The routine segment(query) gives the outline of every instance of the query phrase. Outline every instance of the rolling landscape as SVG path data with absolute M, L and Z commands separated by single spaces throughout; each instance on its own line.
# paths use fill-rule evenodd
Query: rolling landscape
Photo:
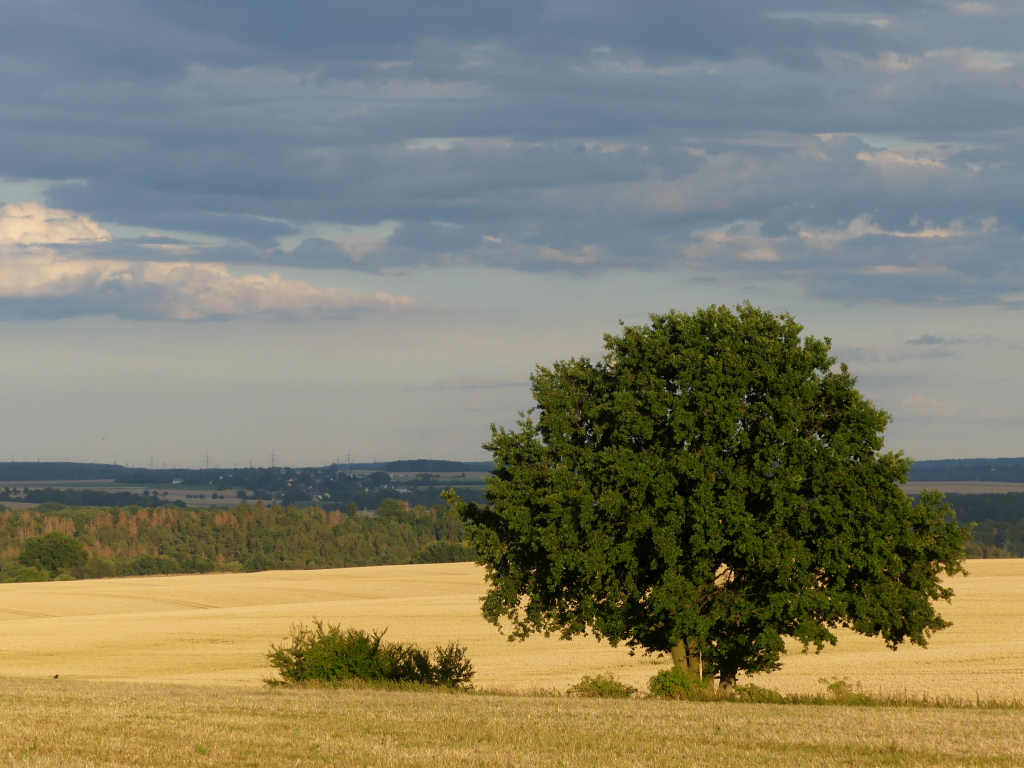
M 93 565 L 74 579 L 0 584 L 0 730 L 8 734 L 7 763 L 14 765 L 91 764 L 184 765 L 324 764 L 380 765 L 495 764 L 525 765 L 690 763 L 705 765 L 794 764 L 812 755 L 822 765 L 1014 766 L 1024 759 L 1019 731 L 1024 722 L 1024 559 L 1001 556 L 967 561 L 967 575 L 952 578 L 956 598 L 941 611 L 954 625 L 932 637 L 928 648 L 886 649 L 878 639 L 841 631 L 838 644 L 816 655 L 792 643 L 779 671 L 740 679 L 785 695 L 827 698 L 830 684 L 889 703 L 769 704 L 598 700 L 566 696 L 570 687 L 587 677 L 610 676 L 643 693 L 651 676 L 672 664 L 666 655 L 634 655 L 591 638 L 536 637 L 512 643 L 479 615 L 484 571 L 474 563 L 423 561 L 425 548 L 443 559 L 470 560 L 458 521 L 435 509 L 393 499 L 359 515 L 351 498 L 325 510 L 310 498 L 298 505 L 233 499 L 212 507 L 169 503 L 161 492 L 183 473 L 170 471 L 165 482 L 135 486 L 149 505 L 64 507 L 55 501 L 18 502 L 0 510 L 9 562 L 29 535 L 59 530 L 86 543 Z M 471 693 L 432 693 L 395 687 L 283 690 L 266 685 L 275 675 L 267 652 L 296 626 L 318 618 L 428 647 L 455 639 L 464 646 L 476 670 Z M 1024 519 L 1015 503 L 1019 475 L 983 480 L 994 464 L 977 464 L 964 480 L 955 461 L 942 467 L 957 480 L 913 479 L 904 488 L 909 495 L 938 487 L 977 512 L 1013 525 Z M 121 494 L 116 472 L 134 481 L 133 470 L 103 467 L 104 478 L 89 476 L 97 468 L 36 464 L 28 478 L 23 465 L 0 465 L 0 488 Z M 371 476 L 384 489 L 409 487 L 409 480 L 483 482 L 484 466 L 412 466 L 404 476 L 383 465 L 355 469 L 360 494 Z M 201 555 L 204 573 L 111 578 L 94 563 L 149 563 L 147 574 L 181 570 L 185 552 Z M 189 493 L 253 492 L 252 487 L 191 483 Z M 354 567 L 322 569 L 317 560 L 332 557 Z M 76 712 L 74 729 L 59 726 L 60 712 Z M 333 468 L 299 472 L 339 477 Z
M 420 766 L 607 768 L 1024 768 L 1024 212 L 1024 3 L 1007 0 L 676 2 L 653 0 L 170 2 L 163 0 L 0 0 L 0 768 Z

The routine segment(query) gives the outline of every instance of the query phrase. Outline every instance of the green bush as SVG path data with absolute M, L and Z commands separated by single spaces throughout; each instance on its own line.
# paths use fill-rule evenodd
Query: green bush
M 466 648 L 452 641 L 446 646 L 439 646 L 435 647 L 433 668 L 434 684 L 455 688 L 468 687 L 474 672 L 472 665 L 466 654 Z
M 822 678 L 818 681 L 825 686 L 831 699 L 837 703 L 848 705 L 869 705 L 877 703 L 876 699 L 861 690 L 859 685 L 855 687 L 850 685 L 846 679 L 832 679 Z
M 678 667 L 673 667 L 661 671 L 651 678 L 649 682 L 649 691 L 651 696 L 659 698 L 687 700 L 703 700 L 715 698 L 714 681 L 712 677 L 699 678 Z
M 577 683 L 569 687 L 567 694 L 571 696 L 602 698 L 628 698 L 637 692 L 636 688 L 620 681 L 609 674 L 607 675 L 585 676 Z
M 334 683 L 349 680 L 407 682 L 468 689 L 474 671 L 464 648 L 453 643 L 435 648 L 432 655 L 414 644 L 383 642 L 384 631 L 367 632 L 355 629 L 346 629 L 314 619 L 311 627 L 299 625 L 293 627 L 289 638 L 282 645 L 272 645 L 267 658 L 281 676 L 282 680 L 267 680 L 272 684 L 299 683 L 312 681 Z

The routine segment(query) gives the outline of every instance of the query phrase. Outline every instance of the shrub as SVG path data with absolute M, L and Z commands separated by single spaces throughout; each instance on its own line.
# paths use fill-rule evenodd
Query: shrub
M 474 674 L 472 664 L 466 654 L 466 648 L 452 642 L 445 646 L 438 646 L 435 650 L 435 658 L 433 666 L 435 684 L 456 688 L 468 687 Z
M 850 685 L 846 679 L 832 679 L 822 678 L 818 681 L 825 686 L 829 695 L 834 702 L 847 705 L 870 705 L 878 702 L 870 695 L 862 691 L 859 685 L 855 687 Z
M 271 684 L 299 683 L 315 681 L 333 683 L 349 680 L 408 682 L 467 689 L 474 672 L 464 648 L 455 643 L 435 648 L 432 655 L 414 644 L 383 642 L 384 631 L 367 632 L 355 629 L 346 629 L 314 619 L 311 627 L 300 625 L 292 627 L 290 636 L 282 645 L 272 645 L 268 655 L 269 663 L 279 671 L 282 681 L 268 680 Z
M 738 685 L 719 691 L 718 697 L 723 700 L 739 702 L 781 704 L 789 701 L 785 695 L 774 690 L 751 684 Z
M 715 697 L 713 677 L 708 677 L 701 679 L 678 667 L 673 667 L 661 671 L 651 678 L 649 682 L 649 691 L 651 696 L 661 698 L 671 699 L 704 700 Z
M 577 683 L 569 687 L 567 694 L 571 696 L 603 698 L 628 698 L 637 692 L 636 688 L 628 685 L 616 679 L 611 674 L 606 675 L 585 676 Z

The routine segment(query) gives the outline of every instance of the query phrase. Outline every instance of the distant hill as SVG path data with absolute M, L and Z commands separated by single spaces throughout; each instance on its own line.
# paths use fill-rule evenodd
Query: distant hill
M 23 481 L 31 482 L 109 480 L 115 479 L 128 470 L 128 468 L 117 464 L 109 464 L 70 462 L 0 462 L 0 483 Z
M 184 472 L 223 473 L 229 469 L 185 470 L 181 469 L 149 470 L 113 464 L 74 462 L 20 462 L 0 462 L 0 483 L 24 481 L 29 482 L 111 480 L 125 481 L 128 476 L 143 473 L 150 476 L 142 482 L 156 482 L 158 475 L 177 476 Z M 985 458 L 924 460 L 913 463 L 910 475 L 911 482 L 1024 482 L 1024 457 L 1016 458 Z M 294 468 L 307 470 L 324 469 L 406 473 L 472 473 L 489 472 L 494 468 L 491 461 L 462 461 L 427 459 L 404 459 L 387 461 L 328 465 L 324 467 Z
M 158 481 L 164 476 L 179 476 L 185 473 L 224 473 L 231 468 L 211 468 L 203 470 L 185 469 L 167 469 L 157 470 L 113 464 L 78 462 L 17 461 L 13 462 L 0 462 L 0 483 L 8 482 L 99 481 L 106 480 L 123 481 L 134 476 L 145 477 L 142 482 Z M 322 467 L 297 467 L 292 469 L 309 470 L 326 469 L 412 473 L 470 473 L 489 472 L 494 468 L 491 461 L 463 461 L 419 459 L 389 461 L 326 465 Z
M 1005 483 L 1024 482 L 1024 457 L 1019 458 L 959 459 L 924 460 L 915 462 L 911 468 L 910 481 L 915 482 L 1001 482 Z

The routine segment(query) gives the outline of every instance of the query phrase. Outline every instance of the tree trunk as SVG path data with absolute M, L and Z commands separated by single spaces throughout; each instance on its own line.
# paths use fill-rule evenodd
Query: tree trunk
M 696 679 L 703 680 L 703 659 L 695 638 L 684 638 L 675 644 L 670 651 L 675 667 L 684 669 Z

